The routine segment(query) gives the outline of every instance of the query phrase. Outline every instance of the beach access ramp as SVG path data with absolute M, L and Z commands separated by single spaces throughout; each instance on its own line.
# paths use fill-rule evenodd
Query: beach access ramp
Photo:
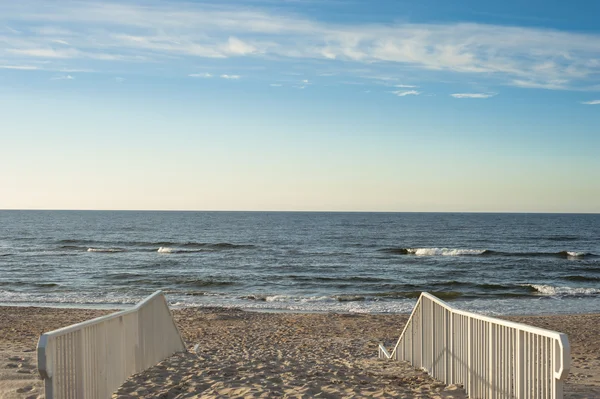
M 470 398 L 499 399 L 509 398 L 528 399 L 563 399 L 563 383 L 568 375 L 571 361 L 569 341 L 565 334 L 459 310 L 430 294 L 422 292 L 402 333 L 390 354 L 383 345 L 379 345 L 379 358 L 410 362 L 415 368 L 424 369 L 434 378 L 448 384 L 462 385 Z
M 148 368 L 177 352 L 185 351 L 185 344 L 175 323 L 164 295 L 161 291 L 157 291 L 130 309 L 118 312 L 46 333 L 40 337 L 37 348 L 38 362 L 38 369 L 44 381 L 46 399 L 101 399 L 110 398 L 113 392 L 130 376 Z

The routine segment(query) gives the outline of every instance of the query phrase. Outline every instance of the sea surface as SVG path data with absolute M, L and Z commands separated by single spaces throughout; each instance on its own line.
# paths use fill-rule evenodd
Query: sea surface
M 232 307 L 264 311 L 395 313 L 410 313 L 420 292 L 427 291 L 459 308 L 489 314 L 535 314 L 600 312 L 600 215 L 564 214 L 371 213 L 211 212 L 56 211 L 0 211 L 0 304 L 91 307 L 127 307 L 159 289 L 165 292 L 170 303 L 176 307 Z

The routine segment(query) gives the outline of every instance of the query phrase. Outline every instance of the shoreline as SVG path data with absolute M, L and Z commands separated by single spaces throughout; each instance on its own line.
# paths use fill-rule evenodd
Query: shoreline
M 150 397 L 176 397 L 175 392 L 186 393 L 202 392 L 206 397 L 250 397 L 269 396 L 310 397 L 322 391 L 324 397 L 382 397 L 403 396 L 425 398 L 463 398 L 464 392 L 458 387 L 444 387 L 421 372 L 402 364 L 377 360 L 377 345 L 383 341 L 389 349 L 396 342 L 409 315 L 405 314 L 309 313 L 267 312 L 220 308 L 185 308 L 172 311 L 189 351 L 199 343 L 198 355 L 191 353 L 175 356 L 129 379 L 117 392 L 116 398 Z M 38 398 L 42 391 L 42 383 L 37 372 L 35 347 L 41 333 L 110 313 L 117 310 L 38 307 L 0 306 L 0 398 Z M 595 331 L 600 322 L 600 314 L 555 315 L 505 316 L 501 318 L 568 334 L 572 353 L 571 372 L 565 388 L 565 398 L 575 399 L 600 397 L 600 335 Z
M 294 310 L 263 308 L 245 308 L 241 306 L 220 306 L 216 305 L 202 306 L 193 305 L 189 306 L 174 306 L 169 303 L 169 308 L 172 312 L 176 312 L 188 310 L 195 310 L 200 312 L 241 311 L 241 312 L 275 314 L 310 314 L 321 315 L 325 314 L 344 315 L 387 316 L 407 316 L 411 314 L 412 308 L 406 312 L 373 312 L 351 311 L 304 310 Z M 7 308 L 55 309 L 81 311 L 89 311 L 116 312 L 130 309 L 134 307 L 137 303 L 120 306 L 110 306 L 110 304 L 94 306 L 90 305 L 82 306 L 78 304 L 69 305 L 55 304 L 9 303 L 0 302 L 0 309 Z M 458 308 L 458 309 L 488 317 L 510 320 L 516 318 L 523 318 L 575 316 L 600 316 L 600 309 L 596 312 L 556 312 L 552 313 L 492 314 Z M 444 301 L 452 306 L 454 302 Z M 414 300 L 416 305 L 417 299 Z

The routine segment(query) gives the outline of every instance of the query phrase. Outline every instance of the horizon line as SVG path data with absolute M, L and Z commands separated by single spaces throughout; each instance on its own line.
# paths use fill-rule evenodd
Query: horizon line
M 207 213 L 211 212 L 234 213 L 327 213 L 385 213 L 389 214 L 394 213 L 407 213 L 456 214 L 534 214 L 557 215 L 600 215 L 600 211 L 596 212 L 587 212 L 565 211 L 556 212 L 540 211 L 444 211 L 390 211 L 383 210 L 379 211 L 371 210 L 240 210 L 206 209 L 202 210 L 194 209 L 87 209 L 70 209 L 64 208 L 60 209 L 52 208 L 0 208 L 0 211 L 52 211 L 75 212 L 188 212 Z

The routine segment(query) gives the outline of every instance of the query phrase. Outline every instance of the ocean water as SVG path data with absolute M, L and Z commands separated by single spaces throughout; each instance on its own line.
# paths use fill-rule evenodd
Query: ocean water
M 265 311 L 404 313 L 410 312 L 420 292 L 429 291 L 459 308 L 490 314 L 535 314 L 600 312 L 600 215 L 546 214 L 372 213 L 184 212 L 79 211 L 0 211 L 0 304 L 93 307 L 126 307 L 161 288 L 173 306 L 232 307 Z

